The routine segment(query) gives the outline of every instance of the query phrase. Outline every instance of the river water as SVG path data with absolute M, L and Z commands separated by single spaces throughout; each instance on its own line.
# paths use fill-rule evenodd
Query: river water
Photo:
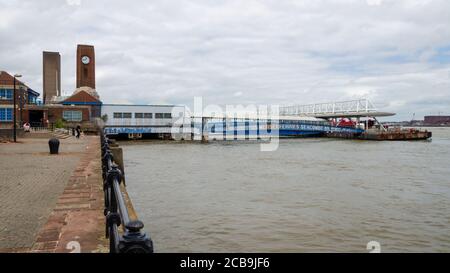
M 366 246 L 369 241 L 378 241 L 382 252 L 450 252 L 450 128 L 433 128 L 433 141 L 403 142 L 379 142 L 344 140 L 322 138 L 281 140 L 279 149 L 274 152 L 261 152 L 259 143 L 241 141 L 237 142 L 214 142 L 206 144 L 167 142 L 123 142 L 124 155 L 128 190 L 138 214 L 152 238 L 157 252 L 368 252 Z

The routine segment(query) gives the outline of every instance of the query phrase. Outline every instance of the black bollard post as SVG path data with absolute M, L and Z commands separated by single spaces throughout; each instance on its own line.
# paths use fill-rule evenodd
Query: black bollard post
M 118 248 L 120 253 L 152 253 L 154 252 L 152 240 L 143 232 L 141 231 L 145 225 L 140 221 L 136 220 L 131 222 L 127 223 L 125 228 L 126 232 L 122 237 L 119 244 Z
M 50 139 L 48 143 L 49 143 L 50 154 L 58 154 L 59 150 L 60 141 L 57 139 L 55 138 L 51 138 L 53 139 Z

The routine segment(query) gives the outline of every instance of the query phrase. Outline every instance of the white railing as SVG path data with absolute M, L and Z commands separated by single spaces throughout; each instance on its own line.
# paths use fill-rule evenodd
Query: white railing
M 30 132 L 46 132 L 50 131 L 49 128 L 45 127 L 30 127 Z
M 319 104 L 299 105 L 280 106 L 280 115 L 291 116 L 315 116 L 331 114 L 361 113 L 370 113 L 378 111 L 371 102 L 367 99 L 362 99 L 358 100 L 346 101 L 339 102 L 323 103 Z
M 54 133 L 63 134 L 65 134 L 70 135 L 71 133 L 70 129 L 64 128 L 55 128 Z

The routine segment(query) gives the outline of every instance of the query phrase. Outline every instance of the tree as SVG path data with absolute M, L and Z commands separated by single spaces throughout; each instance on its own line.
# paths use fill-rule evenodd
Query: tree
M 55 123 L 55 127 L 58 128 L 65 128 L 65 124 L 64 120 L 60 119 L 57 119 Z

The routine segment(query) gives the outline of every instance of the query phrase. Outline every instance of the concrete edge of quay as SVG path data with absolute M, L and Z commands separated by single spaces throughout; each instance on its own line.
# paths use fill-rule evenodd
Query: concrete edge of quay
M 79 161 L 68 182 L 63 192 L 59 197 L 56 205 L 44 225 L 37 234 L 35 242 L 29 252 L 36 253 L 109 253 L 109 241 L 105 236 L 104 196 L 101 163 L 101 158 L 100 141 L 99 136 L 89 136 L 88 146 L 86 147 L 85 154 Z M 125 186 L 122 182 L 121 189 L 131 218 L 137 219 L 137 215 Z

